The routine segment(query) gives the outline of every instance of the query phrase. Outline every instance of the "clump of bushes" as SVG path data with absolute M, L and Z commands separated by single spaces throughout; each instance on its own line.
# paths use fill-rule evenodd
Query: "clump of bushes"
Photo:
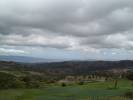
M 13 88 L 20 88 L 24 87 L 24 82 L 23 82 L 20 80 L 15 76 L 11 74 L 3 72 L 0 72 L 0 89 L 4 89 Z
M 129 92 L 126 92 L 124 96 L 129 98 L 133 98 L 133 92 L 131 91 L 127 91 Z
M 4 72 L 0 72 L 0 89 L 4 89 L 15 88 L 39 88 L 40 86 L 40 82 L 38 80 L 34 79 L 35 78 L 30 76 L 20 77 L 16 77 L 16 76 L 9 73 Z
M 26 88 L 39 88 L 40 86 L 40 82 L 32 77 L 33 76 L 26 76 L 22 78 L 22 80 L 24 83 Z
M 126 76 L 127 79 L 132 80 L 133 80 L 133 72 L 129 72 Z
M 61 85 L 62 87 L 66 87 L 66 83 L 62 83 Z
M 84 83 L 85 82 L 82 81 L 78 82 L 78 85 L 84 85 Z

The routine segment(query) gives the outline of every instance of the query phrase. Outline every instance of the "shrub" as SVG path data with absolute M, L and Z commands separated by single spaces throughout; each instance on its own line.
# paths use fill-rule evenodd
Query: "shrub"
M 133 72 L 130 72 L 126 75 L 127 79 L 132 80 L 133 80 Z
M 61 86 L 64 87 L 67 85 L 64 83 L 62 83 Z
M 26 76 L 22 78 L 22 80 L 25 84 L 26 88 L 39 88 L 40 86 L 40 82 L 39 81 L 34 79 L 34 78 L 30 76 Z
M 0 72 L 0 89 L 4 89 L 15 88 L 24 88 L 25 87 L 25 83 L 23 80 L 22 82 L 20 78 L 13 75 L 9 73 L 4 72 Z
M 133 98 L 133 92 L 131 91 L 129 91 L 125 93 L 125 97 L 132 98 Z
M 85 82 L 82 81 L 78 82 L 78 85 L 84 85 L 84 83 Z

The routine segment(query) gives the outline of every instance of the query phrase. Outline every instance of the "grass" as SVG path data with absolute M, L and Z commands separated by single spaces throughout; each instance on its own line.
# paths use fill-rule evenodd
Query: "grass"
M 4 90 L 0 90 L 0 100 L 92 100 L 103 100 L 105 99 L 96 99 L 96 97 L 102 97 L 106 98 L 105 100 L 115 100 L 116 97 L 117 99 L 122 97 L 118 97 L 124 94 L 126 92 L 130 90 L 133 90 L 132 81 L 124 80 L 119 80 L 118 83 L 119 88 L 117 89 L 109 89 L 109 87 L 113 87 L 113 82 L 100 82 L 90 83 L 83 85 L 75 85 L 63 87 L 59 86 L 50 86 L 40 89 L 14 89 Z M 114 99 L 107 99 L 106 97 L 112 98 Z M 118 99 L 121 100 L 123 99 Z M 125 98 L 124 100 L 126 100 Z

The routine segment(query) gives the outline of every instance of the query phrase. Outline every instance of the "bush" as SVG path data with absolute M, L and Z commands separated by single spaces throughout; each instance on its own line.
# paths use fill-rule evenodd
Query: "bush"
M 125 97 L 132 98 L 133 98 L 133 92 L 131 91 L 129 91 L 125 93 Z
M 22 80 L 25 84 L 25 87 L 28 88 L 39 88 L 40 86 L 40 82 L 39 81 L 34 79 L 34 78 L 30 76 L 26 76 L 22 78 Z
M 127 79 L 132 80 L 133 80 L 133 72 L 130 72 L 126 75 Z
M 16 77 L 16 76 L 9 73 L 4 72 L 0 72 L 0 89 L 4 89 L 15 88 L 39 88 L 40 86 L 40 82 L 39 81 L 34 79 L 35 78 L 30 76 L 20 77 Z
M 78 82 L 78 85 L 84 85 L 84 83 L 85 82 L 82 81 Z
M 13 82 L 12 87 L 13 88 L 25 88 L 26 86 L 25 87 L 25 82 L 24 82 L 20 80 L 17 80 Z
M 24 88 L 25 86 L 25 82 L 20 80 L 20 78 L 13 75 L 9 73 L 1 72 L 0 73 L 0 89 L 4 89 L 15 88 Z
M 67 85 L 64 83 L 62 83 L 61 86 L 64 87 Z

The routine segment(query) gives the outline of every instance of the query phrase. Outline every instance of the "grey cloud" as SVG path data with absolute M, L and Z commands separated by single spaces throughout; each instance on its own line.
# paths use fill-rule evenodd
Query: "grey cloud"
M 83 46 L 88 47 L 99 49 L 106 48 L 117 48 L 119 49 L 124 48 L 129 49 L 133 49 L 132 39 L 130 39 L 132 33 L 131 31 L 133 27 L 133 0 L 18 0 L 1 0 L 0 3 L 0 44 L 3 45 L 26 46 L 39 46 L 44 47 L 63 48 L 78 48 Z M 36 41 L 35 37 L 31 37 L 34 36 L 32 35 L 42 37 L 40 40 Z M 119 38 L 119 36 L 123 36 L 123 38 Z M 17 37 L 19 34 L 19 38 Z

